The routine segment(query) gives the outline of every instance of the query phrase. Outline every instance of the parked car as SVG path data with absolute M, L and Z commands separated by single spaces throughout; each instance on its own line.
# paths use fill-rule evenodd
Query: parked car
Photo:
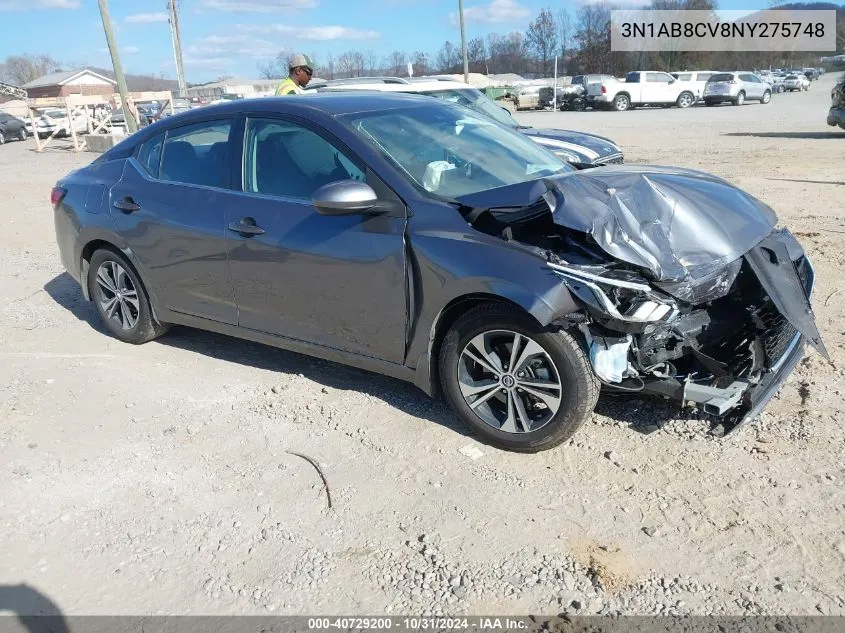
M 683 72 L 674 72 L 670 74 L 677 80 L 689 84 L 692 88 L 697 100 L 702 98 L 704 89 L 709 78 L 717 73 L 714 71 L 687 71 Z
M 189 112 L 151 125 L 57 182 L 51 194 L 60 259 L 114 338 L 139 345 L 164 334 L 170 324 L 197 327 L 359 367 L 409 381 L 428 394 L 442 393 L 460 419 L 487 442 L 513 451 L 536 452 L 564 443 L 590 417 L 601 387 L 640 398 L 652 394 L 698 404 L 728 431 L 756 417 L 804 355 L 806 340 L 827 357 L 811 311 L 814 270 L 801 246 L 765 204 L 718 177 L 691 170 L 642 166 L 617 166 L 577 170 L 524 136 L 458 106 L 418 96 L 356 93 L 247 100 Z
M 122 108 L 112 111 L 109 117 L 109 127 L 113 128 L 117 127 L 125 129 L 127 128 L 125 113 Z M 146 127 L 150 122 L 146 115 L 139 109 L 139 117 L 138 115 L 139 122 L 138 127 Z
M 810 81 L 814 81 L 819 78 L 819 74 L 817 69 L 813 68 L 803 68 L 803 73 Z
M 542 86 L 537 85 L 521 86 L 516 90 L 516 109 L 518 110 L 537 109 L 541 107 L 539 94 Z
M 519 124 L 511 115 L 509 110 L 498 105 L 480 90 L 467 84 L 452 80 L 447 82 L 439 81 L 399 83 L 350 84 L 342 83 L 326 82 L 306 92 L 337 91 L 345 92 L 365 90 L 392 93 L 408 93 L 424 95 L 450 102 L 466 107 L 491 119 L 502 125 L 518 131 L 532 138 L 536 142 L 547 147 L 554 153 L 568 162 L 576 164 L 604 165 L 614 163 L 622 163 L 624 159 L 622 150 L 610 139 L 581 132 L 550 129 L 537 129 Z
M 66 110 L 58 108 L 44 110 L 37 120 L 36 125 L 39 138 L 45 138 L 55 134 L 55 136 L 69 136 L 72 128 L 76 134 L 81 134 L 87 132 L 88 127 L 86 117 L 80 113 L 74 114 L 72 123 L 69 123 Z
M 723 102 L 729 102 L 735 105 L 742 105 L 749 100 L 755 100 L 767 105 L 771 100 L 772 86 L 750 72 L 729 72 L 715 74 L 708 81 L 705 87 L 703 98 L 707 107 Z
M 789 92 L 800 91 L 804 91 L 804 86 L 802 78 L 803 77 L 796 74 L 790 74 L 785 76 L 783 83 L 784 89 Z
M 189 111 L 192 109 L 192 105 L 189 99 L 175 98 L 172 101 L 172 106 L 167 104 L 162 105 L 158 111 L 155 117 L 156 120 L 168 117 L 177 114 Z
M 28 134 L 25 122 L 14 116 L 0 111 L 0 145 L 4 144 L 7 140 L 27 140 Z
M 831 106 L 828 112 L 827 119 L 827 124 L 831 126 L 838 126 L 845 131 L 845 77 L 835 85 L 831 92 Z
M 802 85 L 802 89 L 805 91 L 809 90 L 811 82 L 809 78 L 802 73 L 800 73 L 797 75 Z
M 624 83 L 614 79 L 587 85 L 588 94 L 597 106 L 606 105 L 618 111 L 624 111 L 639 105 L 676 105 L 682 108 L 691 107 L 696 101 L 695 89 L 692 85 L 677 80 L 669 74 L 664 72 L 638 71 L 627 73 Z

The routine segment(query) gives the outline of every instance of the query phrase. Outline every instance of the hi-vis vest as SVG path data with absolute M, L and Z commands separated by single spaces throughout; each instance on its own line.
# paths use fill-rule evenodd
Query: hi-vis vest
M 300 94 L 304 92 L 291 78 L 287 78 L 279 84 L 275 92 L 275 96 L 279 96 L 293 94 Z

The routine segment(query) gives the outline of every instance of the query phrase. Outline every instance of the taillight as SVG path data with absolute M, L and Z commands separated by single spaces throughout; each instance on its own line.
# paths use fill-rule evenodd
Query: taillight
M 603 84 L 601 87 L 601 92 L 602 94 L 606 94 L 607 90 L 605 86 Z
M 67 190 L 61 187 L 53 187 L 50 198 L 52 206 L 55 208 L 61 203 L 67 192 Z

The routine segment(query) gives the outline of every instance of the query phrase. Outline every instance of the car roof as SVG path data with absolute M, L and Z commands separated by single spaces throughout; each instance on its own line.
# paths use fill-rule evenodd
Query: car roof
M 376 83 L 346 84 L 331 84 L 323 86 L 318 86 L 315 90 L 325 94 L 329 92 L 347 92 L 357 90 L 367 90 L 391 93 L 422 93 L 437 90 L 453 89 L 468 90 L 475 88 L 470 85 L 462 82 L 451 80 L 428 80 L 404 84 Z
M 238 114 L 244 111 L 259 112 L 271 112 L 307 116 L 315 112 L 321 112 L 331 116 L 337 116 L 354 113 L 377 111 L 428 105 L 433 102 L 428 98 L 412 94 L 377 94 L 373 92 L 360 90 L 356 91 L 314 92 L 305 95 L 272 97 L 261 97 L 239 100 L 197 108 L 167 118 L 170 124 L 178 118 L 186 121 L 191 120 L 201 121 L 220 114 Z

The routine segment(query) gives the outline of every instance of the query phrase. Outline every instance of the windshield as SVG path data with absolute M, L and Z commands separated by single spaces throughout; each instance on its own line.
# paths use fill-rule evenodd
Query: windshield
M 357 133 L 381 152 L 416 186 L 438 196 L 451 199 L 460 196 L 527 181 L 575 169 L 522 134 L 505 128 L 462 107 L 440 104 L 428 106 L 351 114 L 339 117 Z
M 516 128 L 520 126 L 509 113 L 479 90 L 471 88 L 469 89 L 454 89 L 440 90 L 424 93 L 445 101 L 464 106 L 491 118 L 501 124 L 511 128 Z
M 44 111 L 44 115 L 50 118 L 61 118 L 66 117 L 66 111 L 58 109 L 53 110 L 48 110 Z

